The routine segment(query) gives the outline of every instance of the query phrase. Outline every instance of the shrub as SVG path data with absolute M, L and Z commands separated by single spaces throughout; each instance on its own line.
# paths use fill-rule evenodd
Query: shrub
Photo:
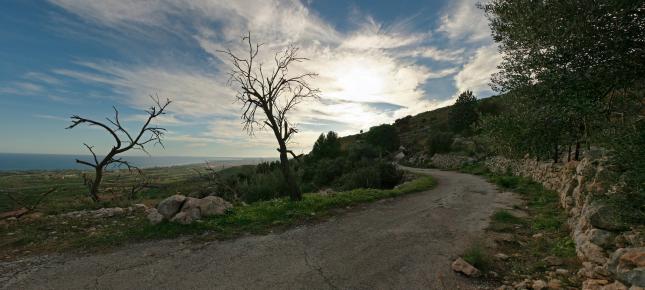
M 426 141 L 426 149 L 431 156 L 437 153 L 443 153 L 450 152 L 453 139 L 453 134 L 446 132 L 437 131 L 432 133 L 428 137 Z
M 376 147 L 385 152 L 391 152 L 395 151 L 399 148 L 400 142 L 398 134 L 396 128 L 392 125 L 386 124 L 377 126 L 369 128 L 371 129 L 365 134 L 365 141 L 370 144 Z

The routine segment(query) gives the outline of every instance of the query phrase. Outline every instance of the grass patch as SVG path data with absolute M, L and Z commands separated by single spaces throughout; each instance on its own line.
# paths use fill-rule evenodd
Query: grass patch
M 490 252 L 494 251 L 506 254 L 513 257 L 506 260 L 492 259 L 488 266 L 490 270 L 498 273 L 500 277 L 510 281 L 520 281 L 526 279 L 545 279 L 546 272 L 561 268 L 568 269 L 571 274 L 581 268 L 576 258 L 575 245 L 566 226 L 567 214 L 560 208 L 558 193 L 546 189 L 539 183 L 535 182 L 528 178 L 490 172 L 481 164 L 471 164 L 461 169 L 462 172 L 482 175 L 502 189 L 518 193 L 524 201 L 524 205 L 515 207 L 514 210 L 521 210 L 527 213 L 526 217 L 514 215 L 509 211 L 501 210 L 494 213 L 488 231 L 501 233 L 505 235 L 511 234 L 513 238 L 509 240 L 502 240 L 496 241 L 494 249 L 486 249 Z M 574 276 L 559 276 L 564 287 L 580 288 L 580 281 Z M 485 254 L 486 250 L 469 249 L 464 255 L 476 262 Z M 549 256 L 555 256 L 562 259 L 562 265 L 555 266 L 547 264 L 544 259 Z
M 478 269 L 482 271 L 486 271 L 490 269 L 491 259 L 490 255 L 486 252 L 485 248 L 478 244 L 474 244 L 470 247 L 469 247 L 463 255 L 463 259 Z
M 500 210 L 500 211 L 495 212 L 492 217 L 493 222 L 503 223 L 516 224 L 521 224 L 522 220 L 519 218 L 513 215 L 509 212 L 504 210 Z
M 233 208 L 226 215 L 210 218 L 188 225 L 165 222 L 154 226 L 148 222 L 143 213 L 104 219 L 65 219 L 48 217 L 32 222 L 16 222 L 0 228 L 0 258 L 10 259 L 12 257 L 37 252 L 56 252 L 73 249 L 91 250 L 120 245 L 125 243 L 207 233 L 213 238 L 230 238 L 249 233 L 256 234 L 265 233 L 277 228 L 284 228 L 292 225 L 320 219 L 331 215 L 335 209 L 402 195 L 429 189 L 437 184 L 431 176 L 423 176 L 390 190 L 372 189 L 358 189 L 325 195 L 315 194 L 305 194 L 302 201 L 293 202 L 285 198 L 256 202 L 245 206 L 241 205 Z

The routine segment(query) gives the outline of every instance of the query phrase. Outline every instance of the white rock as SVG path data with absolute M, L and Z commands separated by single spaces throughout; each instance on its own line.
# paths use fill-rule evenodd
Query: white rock
M 162 222 L 164 218 L 163 215 L 160 214 L 156 208 L 153 208 L 147 211 L 148 214 L 147 215 L 148 220 L 154 225 L 158 224 Z
M 480 271 L 470 264 L 461 258 L 458 258 L 453 262 L 451 266 L 453 271 L 462 273 L 467 276 L 470 277 L 477 277 L 481 274 Z
M 182 205 L 186 199 L 186 197 L 182 195 L 173 195 L 163 200 L 158 204 L 157 208 L 159 212 L 163 217 L 167 219 L 171 219 L 174 215 L 178 213 L 182 206 Z

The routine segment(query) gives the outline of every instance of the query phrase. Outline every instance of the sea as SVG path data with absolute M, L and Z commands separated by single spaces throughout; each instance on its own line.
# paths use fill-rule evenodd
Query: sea
M 88 155 L 70 155 L 48 154 L 30 154 L 0 153 L 0 171 L 20 171 L 43 170 L 87 169 L 91 168 L 75 162 L 76 158 L 89 161 L 93 158 Z M 223 163 L 241 163 L 252 164 L 264 161 L 271 161 L 276 159 L 270 158 L 254 158 L 232 157 L 195 157 L 173 156 L 122 156 L 123 159 L 140 168 L 165 167 L 171 166 L 203 163 L 208 162 Z

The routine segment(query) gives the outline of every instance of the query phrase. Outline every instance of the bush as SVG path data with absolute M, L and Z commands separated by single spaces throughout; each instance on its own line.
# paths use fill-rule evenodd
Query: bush
M 339 178 L 336 185 L 337 188 L 343 190 L 348 190 L 358 188 L 371 188 L 390 189 L 400 183 L 403 178 L 403 173 L 391 164 L 383 162 L 379 162 L 373 165 L 361 167 L 355 169 Z
M 369 128 L 371 129 L 365 134 L 365 141 L 370 144 L 376 147 L 385 152 L 392 152 L 397 150 L 400 146 L 400 142 L 398 134 L 396 128 L 392 125 L 386 124 L 377 126 Z
M 442 132 L 434 132 L 427 138 L 426 143 L 426 149 L 431 157 L 433 155 L 436 153 L 445 153 L 450 152 L 453 141 L 453 134 L 446 132 Z

